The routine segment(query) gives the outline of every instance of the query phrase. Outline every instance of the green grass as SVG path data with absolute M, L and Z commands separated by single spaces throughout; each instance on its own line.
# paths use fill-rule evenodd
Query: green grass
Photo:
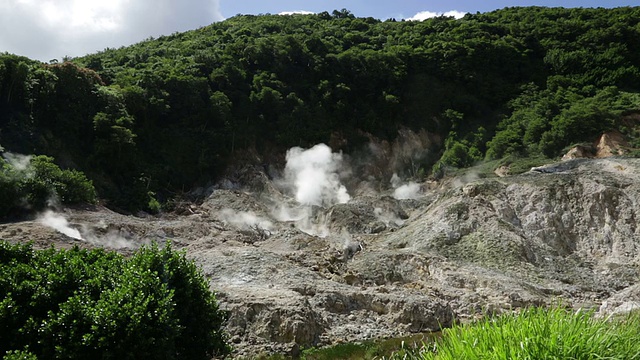
M 509 165 L 509 174 L 512 175 L 520 174 L 529 171 L 532 167 L 536 167 L 551 163 L 557 162 L 558 160 L 550 159 L 542 156 L 524 157 L 509 156 L 499 161 L 499 166 L 505 165 Z
M 609 321 L 594 318 L 590 312 L 573 312 L 560 308 L 547 309 L 531 308 L 517 314 L 485 319 L 471 325 L 459 325 L 444 331 L 439 341 L 425 345 L 419 349 L 404 349 L 397 351 L 387 359 L 459 360 L 490 359 L 516 359 L 520 360 L 535 359 L 640 359 L 640 315 L 634 314 Z
M 493 178 L 497 177 L 494 171 L 501 166 L 509 166 L 509 175 L 516 175 L 524 173 L 535 167 L 557 162 L 560 159 L 550 159 L 543 156 L 520 157 L 513 155 L 499 159 L 493 160 L 482 161 L 471 167 L 457 169 L 453 168 L 447 169 L 447 177 L 461 177 L 469 174 L 473 174 L 479 178 Z
M 407 337 L 374 340 L 355 343 L 344 343 L 322 348 L 311 348 L 304 350 L 298 359 L 305 360 L 365 360 L 382 359 L 404 350 L 417 353 L 423 344 L 427 343 L 431 343 L 441 334 L 437 332 L 431 333 L 418 334 Z M 275 354 L 273 355 L 266 355 L 257 357 L 258 360 L 284 360 L 292 358 L 283 355 Z

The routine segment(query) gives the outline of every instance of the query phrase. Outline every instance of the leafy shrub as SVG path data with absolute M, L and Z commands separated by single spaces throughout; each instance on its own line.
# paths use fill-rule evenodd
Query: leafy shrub
M 62 203 L 69 204 L 85 202 L 95 203 L 97 195 L 92 183 L 83 173 L 75 170 L 63 170 L 55 164 L 53 158 L 45 156 L 36 156 L 31 158 L 26 169 L 16 169 L 9 163 L 0 158 L 0 217 L 4 217 L 21 207 L 29 207 L 35 209 L 43 209 L 51 198 L 58 198 Z
M 37 360 L 37 357 L 33 354 L 27 351 L 9 351 L 3 358 L 3 360 Z
M 156 214 L 160 212 L 162 207 L 160 203 L 155 197 L 155 192 L 148 191 L 148 195 L 149 199 L 147 207 L 147 210 L 154 214 Z
M 476 162 L 480 161 L 483 157 L 482 153 L 478 148 L 479 142 L 480 144 L 485 133 L 485 129 L 481 127 L 476 134 L 471 133 L 470 139 L 457 140 L 457 132 L 450 132 L 445 142 L 445 149 L 441 157 L 432 169 L 434 176 L 438 177 L 443 176 L 447 168 L 462 168 L 471 166 Z
M 216 300 L 207 283 L 194 263 L 186 259 L 183 253 L 173 251 L 169 245 L 160 250 L 156 245 L 141 249 L 128 260 L 115 253 L 101 250 L 54 250 L 34 251 L 30 245 L 12 245 L 0 241 L 0 354 L 7 354 L 17 359 L 23 350 L 25 355 L 33 355 L 40 359 L 108 359 L 208 359 L 213 356 L 226 354 L 230 351 L 221 328 L 224 321 L 223 312 L 218 309 Z
M 24 179 L 24 183 L 36 193 L 38 197 L 33 199 L 33 204 L 37 205 L 43 202 L 42 195 L 50 196 L 57 195 L 62 203 L 71 203 L 86 202 L 93 203 L 96 199 L 96 194 L 91 181 L 87 179 L 83 173 L 75 170 L 61 170 L 55 163 L 52 157 L 42 156 L 36 156 L 31 159 L 31 167 L 33 174 Z
M 487 144 L 486 159 L 499 159 L 505 156 L 513 155 L 526 157 L 543 155 L 549 158 L 557 157 L 563 148 L 573 143 L 594 141 L 601 133 L 620 126 L 622 113 L 640 108 L 640 101 L 637 94 L 622 91 L 612 86 L 597 90 L 590 85 L 579 89 L 572 87 L 565 88 L 562 84 L 556 84 L 560 79 L 556 78 L 548 81 L 550 88 L 542 90 L 529 86 L 525 88 L 522 94 L 511 102 L 513 113 L 499 124 L 496 134 Z M 633 139 L 636 135 L 628 134 Z
M 499 159 L 506 155 L 517 154 L 521 152 L 523 147 L 522 142 L 523 135 L 521 127 L 516 124 L 511 124 L 504 129 L 496 133 L 496 134 L 487 144 L 486 158 L 490 160 L 495 159 Z
M 18 186 L 18 183 L 13 175 L 13 169 L 9 167 L 9 165 L 3 162 L 0 157 L 0 218 L 8 215 L 18 204 L 21 197 L 20 190 Z
M 440 160 L 443 164 L 454 167 L 459 168 L 471 166 L 475 162 L 481 160 L 481 154 L 479 150 L 475 147 L 470 147 L 462 142 L 455 141 L 451 147 L 446 149 L 443 155 Z

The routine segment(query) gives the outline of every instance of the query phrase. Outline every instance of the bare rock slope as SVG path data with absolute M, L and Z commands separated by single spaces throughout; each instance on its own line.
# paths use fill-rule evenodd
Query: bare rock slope
M 120 247 L 170 239 L 201 266 L 224 309 L 229 310 L 228 332 L 239 356 L 263 352 L 295 352 L 300 347 L 432 331 L 451 324 L 456 319 L 469 319 L 483 313 L 508 311 L 530 305 L 547 305 L 560 302 L 577 307 L 601 308 L 602 315 L 640 305 L 638 264 L 640 240 L 637 218 L 640 210 L 640 159 L 606 159 L 589 160 L 579 159 L 534 169 L 522 175 L 477 180 L 466 184 L 455 182 L 422 193 L 418 199 L 397 200 L 389 196 L 359 196 L 343 204 L 298 208 L 262 174 L 251 189 L 214 190 L 201 205 L 193 205 L 183 214 L 144 218 L 123 216 L 104 209 L 65 209 L 70 225 L 81 230 L 84 241 L 68 238 L 33 221 L 0 225 L 0 237 L 11 240 L 32 239 L 38 244 L 104 246 L 100 239 L 120 239 L 106 245 Z

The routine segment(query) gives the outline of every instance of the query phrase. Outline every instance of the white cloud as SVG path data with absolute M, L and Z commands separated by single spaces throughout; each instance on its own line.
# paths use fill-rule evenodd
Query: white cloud
M 152 36 L 168 35 L 175 32 L 198 28 L 223 19 L 219 9 L 219 0 L 46 0 L 0 0 L 0 52 L 6 51 L 44 61 L 65 56 L 80 56 L 110 47 L 118 47 L 138 42 Z
M 427 19 L 441 16 L 452 17 L 459 19 L 463 17 L 467 14 L 456 10 L 452 10 L 443 13 L 441 12 L 421 11 L 412 17 L 405 19 L 411 21 L 422 21 Z
M 286 11 L 278 13 L 278 15 L 287 15 L 304 14 L 302 15 L 314 14 L 314 12 L 303 10 L 297 10 L 293 11 Z

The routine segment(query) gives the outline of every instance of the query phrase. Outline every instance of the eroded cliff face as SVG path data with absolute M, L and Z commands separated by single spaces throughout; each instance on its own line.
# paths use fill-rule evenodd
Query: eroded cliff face
M 518 176 L 482 180 L 444 191 L 438 199 L 417 215 L 403 228 L 381 240 L 388 247 L 401 246 L 422 253 L 441 256 L 448 267 L 438 272 L 441 278 L 433 278 L 443 292 L 452 291 L 459 294 L 454 310 L 458 316 L 470 315 L 473 308 L 485 307 L 507 309 L 529 304 L 545 304 L 561 301 L 577 306 L 597 306 L 609 296 L 636 283 L 638 279 L 638 246 L 640 239 L 636 218 L 638 211 L 640 162 L 636 160 L 604 159 L 600 160 L 576 160 L 547 167 Z M 476 302 L 477 295 L 485 292 L 487 297 Z M 430 267 L 435 270 L 439 266 L 433 262 Z
M 239 356 L 264 352 L 296 352 L 299 346 L 312 346 L 436 330 L 457 320 L 470 319 L 485 313 L 510 311 L 524 306 L 562 303 L 577 307 L 599 308 L 602 316 L 640 306 L 639 255 L 640 233 L 637 224 L 640 196 L 640 159 L 594 159 L 578 159 L 539 168 L 521 175 L 482 179 L 469 182 L 449 181 L 405 201 L 391 198 L 392 190 L 378 194 L 363 191 L 348 202 L 327 207 L 313 206 L 300 208 L 259 170 L 253 169 L 251 188 L 213 189 L 204 202 L 183 208 L 182 215 L 168 214 L 158 217 L 138 218 L 122 216 L 103 209 L 65 209 L 73 226 L 89 228 L 95 233 L 113 233 L 133 244 L 170 239 L 200 265 L 229 315 L 227 330 Z M 40 244 L 99 246 L 99 241 L 89 243 L 72 239 L 42 227 L 36 221 L 2 225 L 0 237 L 17 240 L 30 238 Z
M 439 199 L 418 214 L 402 229 L 383 240 L 389 247 L 399 243 L 421 252 L 441 254 L 448 259 L 509 271 L 513 266 L 520 277 L 566 273 L 568 263 L 580 274 L 594 275 L 584 285 L 592 284 L 605 279 L 608 286 L 626 281 L 615 274 L 614 269 L 621 265 L 631 271 L 637 261 L 639 233 L 636 221 L 640 193 L 638 160 L 575 160 L 517 176 L 476 181 L 457 188 L 447 190 L 440 195 Z M 566 274 L 571 283 L 580 283 L 579 279 Z
M 543 167 L 519 176 L 478 180 L 464 184 L 452 181 L 413 200 L 397 200 L 387 196 L 361 196 L 326 209 L 314 208 L 313 219 L 327 228 L 326 237 L 309 236 L 291 224 L 274 222 L 274 227 L 265 239 L 246 246 L 200 249 L 193 248 L 192 255 L 205 267 L 231 316 L 228 329 L 240 349 L 255 350 L 268 347 L 278 350 L 295 349 L 295 345 L 313 345 L 434 330 L 450 324 L 455 319 L 468 319 L 484 313 L 510 311 L 527 305 L 549 305 L 560 302 L 577 307 L 598 307 L 603 303 L 612 310 L 630 306 L 629 300 L 620 301 L 618 293 L 630 290 L 638 280 L 638 247 L 640 235 L 636 222 L 640 197 L 640 160 L 628 159 L 578 160 Z M 211 215 L 230 201 L 219 201 L 227 196 L 251 199 L 259 196 L 217 190 L 204 205 Z M 269 209 L 258 212 L 269 219 Z

